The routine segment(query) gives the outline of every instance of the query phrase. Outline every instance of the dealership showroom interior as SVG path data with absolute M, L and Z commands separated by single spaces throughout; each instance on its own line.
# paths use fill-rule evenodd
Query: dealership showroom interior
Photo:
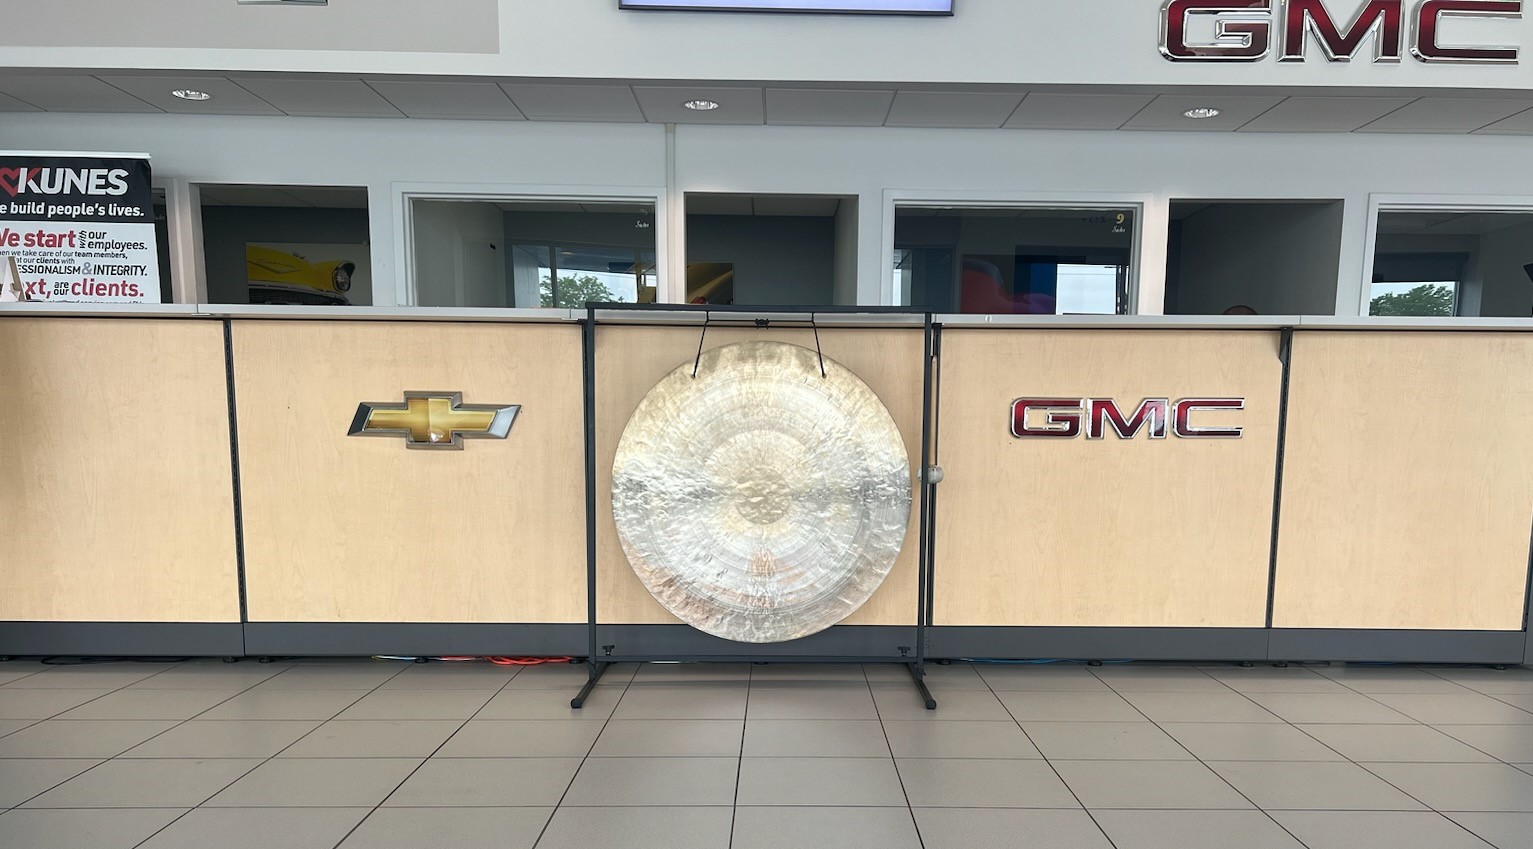
M 1533 9 L 1512 0 L 0 0 L 0 849 L 1533 849 Z

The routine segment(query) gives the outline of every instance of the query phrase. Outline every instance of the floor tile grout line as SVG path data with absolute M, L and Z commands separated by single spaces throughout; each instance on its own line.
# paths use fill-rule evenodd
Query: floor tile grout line
M 1451 823 L 1473 837 L 1493 847 L 1494 845 L 1433 806 L 1415 796 L 1393 782 L 1369 768 L 1366 764 L 1358 763 L 1356 765 L 1393 787 L 1404 795 L 1422 805 L 1426 810 Z
M 637 676 L 638 669 L 636 669 L 634 675 L 625 681 L 612 710 L 603 721 L 602 727 L 599 731 L 574 771 L 559 798 L 550 810 L 548 817 L 532 844 L 534 849 L 542 842 L 554 819 L 558 814 L 575 782 L 608 728 L 628 691 Z M 593 688 L 589 696 L 594 697 L 602 683 L 598 683 L 597 687 Z
M 168 728 L 164 729 L 148 738 L 137 743 L 133 744 L 111 756 L 101 759 L 95 764 L 83 771 L 25 799 L 11 809 L 19 808 L 29 802 L 47 793 L 60 787 L 64 784 L 79 778 L 103 765 L 119 758 L 125 753 L 134 749 L 190 721 L 191 717 L 177 721 L 175 720 L 136 720 L 139 721 L 169 721 L 175 723 Z M 57 719 L 61 714 L 93 702 L 97 700 L 129 688 L 142 681 L 169 670 L 161 670 L 161 673 L 154 673 L 150 675 L 131 683 L 104 693 L 96 698 L 70 708 L 44 720 L 40 720 L 32 725 L 39 725 L 43 722 L 50 721 L 94 721 L 92 720 L 71 720 Z M 189 663 L 189 661 L 183 661 L 172 664 L 169 668 L 175 668 Z M 93 720 L 96 721 L 114 721 L 112 720 Z M 124 721 L 136 721 L 134 720 L 121 720 Z
M 746 668 L 746 692 L 745 703 L 741 723 L 741 740 L 740 749 L 737 759 L 737 771 L 733 798 L 731 806 L 731 818 L 728 841 L 728 846 L 732 849 L 735 838 L 735 829 L 737 825 L 741 779 L 743 775 L 744 752 L 750 716 L 749 711 L 749 704 L 755 670 L 753 665 Z
M 524 670 L 519 669 L 511 675 L 466 719 L 429 754 L 407 774 L 375 805 L 349 829 L 331 848 L 338 847 L 351 837 L 354 832 L 374 814 L 412 777 L 427 763 L 470 722 Z M 280 755 L 323 727 L 326 723 L 337 720 L 333 717 L 281 750 L 269 760 L 275 760 Z M 405 672 L 410 667 L 404 666 L 394 675 L 387 678 L 366 695 L 371 695 L 380 691 L 387 683 Z M 360 699 L 340 711 L 349 710 L 361 701 Z
M 1278 828 L 1302 845 L 1307 845 L 1269 812 L 1222 774 L 1216 770 L 1166 729 L 1121 693 L 1118 694 L 1148 721 L 1185 751 L 1198 763 L 1215 776 L 1256 810 L 1260 812 Z M 1215 676 L 1207 676 L 1216 681 L 1227 690 L 1240 695 L 1257 707 L 1282 721 L 1282 717 L 1278 716 Z M 1103 680 L 1108 687 L 1117 692 L 1110 682 Z
M 1092 811 L 1083 802 L 1076 791 L 1063 777 L 1054 764 L 1037 744 L 1020 721 L 1000 697 L 988 680 L 981 673 L 980 678 L 985 681 L 988 690 L 1006 712 L 1032 746 L 1038 751 L 1040 756 L 1062 786 L 1064 786 L 1102 835 L 1110 847 L 1118 849 L 1118 845 Z M 1107 683 L 1091 673 L 1095 677 L 1122 699 Z M 1091 668 L 1087 666 L 1088 674 Z
M 1275 711 L 1269 710 L 1267 711 L 1276 717 L 1285 725 L 1317 743 L 1322 746 L 1334 752 L 1338 755 L 1343 758 L 1345 763 L 1348 763 L 1359 768 L 1381 780 L 1405 796 L 1422 805 L 1429 810 L 1436 811 L 1431 806 L 1407 792 L 1373 772 L 1344 753 L 1315 736 L 1310 734 L 1300 727 Z M 1302 843 L 1305 843 L 1296 835 L 1291 832 L 1279 821 L 1263 808 L 1262 810 L 1281 828 L 1282 828 L 1297 840 Z M 1369 700 L 1374 701 L 1384 707 L 1393 710 L 1389 706 L 1381 702 L 1371 699 Z M 1424 725 L 1412 717 L 1407 717 L 1408 719 L 1412 719 L 1413 723 L 1417 725 Z M 1265 706 L 1262 706 L 1253 699 L 1251 701 L 1266 710 Z M 1401 723 L 1400 727 L 1411 727 L 1409 724 Z M 1353 689 L 1344 684 L 1342 686 L 1349 690 Z M 1367 698 L 1367 694 L 1357 693 L 1359 695 L 1363 695 Z M 1401 716 L 1405 716 L 1402 712 Z M 1213 770 L 1217 773 L 1217 770 Z
M 870 699 L 873 703 L 874 713 L 888 750 L 890 763 L 895 772 L 912 826 L 917 839 L 917 844 L 921 849 L 925 849 L 925 839 L 921 832 L 921 828 L 909 795 L 899 763 L 899 759 L 895 756 L 886 726 L 878 706 L 874 689 L 865 664 L 860 666 Z
M 1395 694 L 1387 693 L 1375 694 L 1363 692 L 1346 684 L 1341 685 L 1348 690 L 1412 720 L 1412 724 L 1432 730 L 1485 755 L 1500 763 L 1516 768 L 1514 764 L 1481 749 L 1442 730 L 1435 725 L 1413 717 L 1373 697 L 1377 695 L 1461 695 L 1457 693 L 1444 694 L 1424 693 L 1411 693 Z M 1487 694 L 1480 694 L 1473 690 L 1436 675 L 1432 672 L 1415 667 L 1406 667 L 1415 669 L 1440 680 L 1446 681 L 1462 688 L 1468 693 L 1474 693 L 1482 696 Z M 1481 725 L 1478 723 L 1444 723 L 1446 724 Z M 1386 723 L 1338 723 L 1342 724 L 1370 724 L 1377 725 Z M 1303 728 L 1298 728 L 1300 732 L 1315 739 L 1313 735 L 1309 735 Z M 1337 723 L 1310 723 L 1314 724 L 1339 724 Z M 1409 727 L 1403 723 L 1398 723 L 1403 727 Z
M 142 841 L 134 845 L 135 849 L 143 845 L 153 839 L 159 834 L 172 826 L 193 811 L 201 809 L 206 803 L 229 788 L 242 779 L 273 760 L 283 752 L 315 730 L 329 720 L 322 720 L 318 726 L 291 743 L 281 748 L 276 752 L 264 759 L 259 763 L 237 776 L 223 787 L 206 797 L 196 805 L 188 809 L 165 825 L 151 834 Z M 257 688 L 271 680 L 276 678 L 295 667 L 290 666 L 286 669 L 280 671 L 269 677 L 257 682 L 234 696 L 230 696 L 231 699 Z M 345 707 L 341 708 L 337 713 L 349 709 L 349 707 L 374 692 L 388 680 L 390 680 L 395 676 L 391 675 L 379 682 L 379 684 L 371 690 L 363 691 L 359 690 L 360 696 Z M 148 739 L 152 740 L 171 730 L 194 720 L 196 716 L 185 720 L 167 730 Z M 196 715 L 200 716 L 211 710 L 215 709 L 219 705 L 216 705 Z M 230 700 L 226 699 L 218 704 L 221 705 Z M 403 671 L 402 669 L 393 673 L 396 675 Z M 147 740 L 137 745 L 142 745 L 150 741 Z M 112 759 L 120 757 L 122 753 L 120 753 Z

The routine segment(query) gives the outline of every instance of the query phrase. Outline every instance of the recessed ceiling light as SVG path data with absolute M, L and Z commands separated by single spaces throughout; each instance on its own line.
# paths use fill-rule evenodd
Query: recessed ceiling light
M 1221 114 L 1221 110 L 1213 107 L 1197 107 L 1184 111 L 1183 116 L 1190 119 L 1208 119 L 1216 117 Z
M 212 95 L 203 91 L 191 89 L 177 89 L 170 92 L 177 98 L 190 101 L 206 101 L 212 99 Z
M 712 111 L 720 108 L 720 103 L 711 100 L 699 99 L 684 101 L 683 106 L 688 109 L 696 111 Z

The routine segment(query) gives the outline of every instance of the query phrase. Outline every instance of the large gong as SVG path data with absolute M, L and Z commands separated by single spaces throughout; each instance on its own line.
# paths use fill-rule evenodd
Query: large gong
M 623 432 L 614 460 L 612 494 L 614 518 L 621 543 L 643 585 L 672 613 L 702 631 L 731 640 L 756 643 L 782 642 L 819 632 L 844 619 L 866 602 L 887 576 L 906 536 L 912 495 L 910 467 L 900 432 L 878 397 L 852 371 L 827 358 L 815 351 L 781 342 L 749 342 L 716 348 L 672 371 L 645 395 Z

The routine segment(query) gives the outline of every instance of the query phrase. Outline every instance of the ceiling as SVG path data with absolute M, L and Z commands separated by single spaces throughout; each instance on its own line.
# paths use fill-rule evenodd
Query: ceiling
M 816 86 L 771 83 L 730 85 L 673 82 L 512 80 L 240 73 L 231 75 L 65 71 L 44 73 L 0 70 L 0 112 L 92 112 L 650 123 L 1238 132 L 1533 134 L 1533 94 L 1478 91 L 1279 90 L 1244 88 L 1182 90 L 980 86 L 896 87 L 838 83 Z M 1193 121 L 1182 114 L 1195 106 L 1219 109 L 1218 117 Z M 171 91 L 190 88 L 212 95 L 206 102 L 180 100 Z M 691 100 L 715 100 L 719 109 L 697 112 L 682 105 Z
M 365 209 L 368 205 L 367 189 L 358 187 L 270 186 L 215 184 L 198 184 L 202 206 L 273 207 L 293 208 L 302 207 L 332 209 Z
M 685 206 L 688 215 L 781 216 L 806 217 L 835 217 L 844 199 L 854 203 L 855 199 L 829 195 L 805 195 L 771 194 L 756 195 L 716 193 L 686 193 Z
M 1456 212 L 1434 211 L 1386 211 L 1379 212 L 1378 232 L 1391 234 L 1458 235 L 1484 235 L 1506 229 L 1533 223 L 1533 214 L 1513 212 Z

